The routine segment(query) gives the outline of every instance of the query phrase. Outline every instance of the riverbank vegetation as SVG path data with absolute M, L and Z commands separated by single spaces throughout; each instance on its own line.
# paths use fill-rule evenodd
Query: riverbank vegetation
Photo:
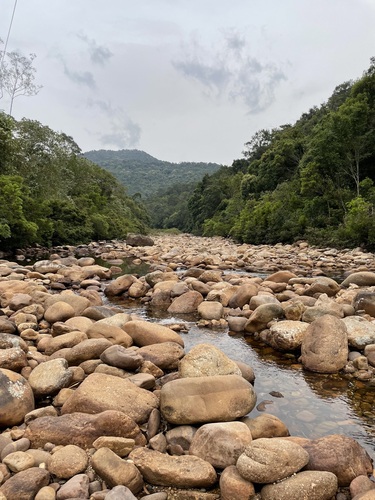
M 187 200 L 178 206 L 174 205 L 172 214 L 164 214 L 164 228 L 176 224 L 180 230 L 206 236 L 217 235 L 233 237 L 237 241 L 255 244 L 289 243 L 301 239 L 306 239 L 313 244 L 341 247 L 361 245 L 369 249 L 375 248 L 375 68 L 375 57 L 369 69 L 355 82 L 350 81 L 337 86 L 330 98 L 324 103 L 311 109 L 300 117 L 294 125 L 283 125 L 275 129 L 258 131 L 245 146 L 242 158 L 234 161 L 231 167 L 223 167 L 213 174 L 204 176 Z M 154 208 L 153 218 L 158 218 Z
M 145 231 L 148 224 L 148 216 L 143 206 L 127 194 L 124 186 L 111 174 L 83 157 L 79 148 L 72 138 L 63 133 L 58 133 L 36 121 L 24 119 L 19 121 L 0 111 L 0 250 L 7 250 L 38 244 L 45 246 L 68 244 L 77 244 L 93 240 L 119 238 L 125 237 L 129 231 Z

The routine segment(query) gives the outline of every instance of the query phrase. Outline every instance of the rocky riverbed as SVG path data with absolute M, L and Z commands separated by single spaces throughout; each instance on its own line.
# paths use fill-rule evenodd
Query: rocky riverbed
M 235 360 L 209 342 L 198 342 L 187 351 L 187 318 L 203 331 L 228 332 L 245 337 L 289 358 L 295 369 L 321 377 L 338 377 L 350 381 L 366 395 L 372 395 L 375 385 L 375 257 L 359 249 L 342 251 L 311 248 L 304 241 L 294 245 L 259 246 L 239 245 L 225 239 L 162 235 L 149 239 L 140 238 L 53 249 L 46 259 L 42 249 L 17 252 L 16 257 L 0 260 L 0 459 L 0 500 L 53 499 L 131 500 L 135 498 L 217 500 L 273 499 L 362 500 L 375 498 L 372 458 L 357 440 L 344 434 L 327 434 L 311 439 L 291 433 L 285 422 L 267 410 L 267 401 L 260 401 L 253 386 L 258 374 L 251 364 Z M 135 305 L 172 319 L 167 324 L 132 314 Z M 145 275 L 124 271 L 124 261 L 145 268 Z M 373 398 L 368 399 L 367 413 L 374 415 Z M 309 419 L 312 413 L 307 406 L 303 417 Z M 256 406 L 261 414 L 248 416 Z M 282 398 L 282 394 L 272 390 L 272 397 Z

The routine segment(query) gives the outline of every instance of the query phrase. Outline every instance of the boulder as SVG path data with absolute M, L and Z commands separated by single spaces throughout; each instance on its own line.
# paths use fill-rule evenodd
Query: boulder
M 159 368 L 163 370 L 175 370 L 178 368 L 179 360 L 184 356 L 185 352 L 181 345 L 174 342 L 162 342 L 164 343 L 154 344 L 142 347 L 137 350 L 137 354 L 139 354 L 146 361 L 150 361 Z
M 49 472 L 58 477 L 59 478 L 68 479 L 86 470 L 88 463 L 88 457 L 86 451 L 75 445 L 67 445 L 55 451 L 50 457 L 47 464 Z
M 29 422 L 24 436 L 29 439 L 33 448 L 43 448 L 46 443 L 53 443 L 56 445 L 66 445 L 73 444 L 82 448 L 87 449 L 92 447 L 95 440 L 103 436 L 109 436 L 133 439 L 137 445 L 145 445 L 146 441 L 138 426 L 130 417 L 126 416 L 123 412 L 110 410 L 93 415 L 78 412 L 59 416 L 42 416 Z
M 109 297 L 113 297 L 122 294 L 127 291 L 130 287 L 138 279 L 134 276 L 129 274 L 124 275 L 120 276 L 113 280 L 108 284 L 104 290 L 105 295 Z
M 301 361 L 305 369 L 316 372 L 323 373 L 334 373 L 339 371 L 346 365 L 348 356 L 348 339 L 347 330 L 344 322 L 332 315 L 325 315 L 312 322 L 306 330 L 302 341 L 301 350 Z
M 353 301 L 353 305 L 356 312 L 359 311 L 363 311 L 371 317 L 375 317 L 375 293 L 370 291 L 359 291 L 356 295 Z
M 256 284 L 251 283 L 247 283 L 238 287 L 236 291 L 230 299 L 228 304 L 230 308 L 238 308 L 236 307 L 243 308 L 244 304 L 249 304 L 251 298 L 257 295 L 259 288 Z
M 45 396 L 54 396 L 60 389 L 68 386 L 71 380 L 73 375 L 72 371 L 68 369 L 68 362 L 64 359 L 59 358 L 47 361 L 36 366 L 32 371 L 28 379 L 29 384 L 33 390 L 36 397 Z
M 197 377 L 177 379 L 166 383 L 161 390 L 160 408 L 163 416 L 168 422 L 177 425 L 216 422 L 223 422 L 232 421 L 244 416 L 252 410 L 256 403 L 256 396 L 252 385 L 243 378 L 237 375 L 219 375 L 215 376 Z
M 348 344 L 356 349 L 363 350 L 366 346 L 371 344 L 375 344 L 375 324 L 360 316 L 350 316 L 343 319 L 347 329 L 348 337 Z
M 85 333 L 89 339 L 99 338 L 103 338 L 109 340 L 112 344 L 119 345 L 125 348 L 129 347 L 134 343 L 130 335 L 124 331 L 124 329 L 118 326 L 105 323 L 105 322 L 98 321 L 87 328 Z
M 245 450 L 238 459 L 236 466 L 241 476 L 250 482 L 259 483 L 272 483 L 288 477 L 302 469 L 309 461 L 309 455 L 302 447 L 295 443 L 281 438 L 261 438 L 252 442 Z
M 269 484 L 263 487 L 261 491 L 261 496 L 262 500 L 279 500 L 284 498 L 290 500 L 330 500 L 335 497 L 338 487 L 337 477 L 333 473 L 324 471 L 320 472 L 312 471 L 304 471 L 296 474 L 275 484 Z
M 168 312 L 172 314 L 186 314 L 193 313 L 197 312 L 198 307 L 201 302 L 203 302 L 203 296 L 199 292 L 195 291 L 190 291 L 180 296 L 175 298 L 172 303 L 168 308 Z
M 124 325 L 124 329 L 132 339 L 135 345 L 141 347 L 153 344 L 168 342 L 174 342 L 184 347 L 184 342 L 181 336 L 177 333 L 166 326 L 148 321 L 138 320 L 133 320 L 128 322 Z
M 271 414 L 264 413 L 254 418 L 248 417 L 244 417 L 241 421 L 246 424 L 249 429 L 254 440 L 262 438 L 284 437 L 289 436 L 289 431 L 285 424 L 277 417 Z
M 375 284 L 375 273 L 373 272 L 366 271 L 363 271 L 359 272 L 354 272 L 350 274 L 347 277 L 340 285 L 347 288 L 350 284 L 354 284 L 360 286 L 374 286 Z
M 53 492 L 53 496 L 41 496 L 40 500 L 58 500 L 69 500 L 73 498 L 76 499 L 83 499 L 89 497 L 89 489 L 90 481 L 88 475 L 84 474 L 78 474 L 73 477 L 60 486 L 57 492 L 52 488 Z M 37 496 L 34 500 L 39 500 Z
M 197 456 L 210 463 L 216 468 L 223 469 L 231 465 L 235 465 L 239 457 L 243 452 L 246 446 L 250 444 L 252 440 L 252 436 L 248 427 L 243 422 L 222 422 L 218 423 L 211 423 L 203 425 L 198 429 L 194 436 L 188 454 Z
M 144 448 L 137 448 L 130 453 L 129 457 L 140 471 L 147 482 L 154 485 L 169 486 L 181 488 L 207 488 L 214 485 L 217 480 L 217 476 L 215 470 L 212 465 L 198 457 L 185 455 L 181 456 L 173 456 Z
M 211 344 L 197 344 L 182 358 L 179 364 L 179 374 L 181 378 L 192 377 L 199 377 L 219 375 L 243 375 L 237 364 L 228 357 L 220 350 Z
M 286 320 L 284 321 L 277 322 L 270 326 L 269 333 L 264 338 L 265 342 L 276 350 L 288 351 L 292 351 L 300 348 L 306 330 L 310 323 L 299 321 Z
M 47 470 L 37 467 L 32 467 L 28 469 L 20 472 L 5 481 L 0 488 L 0 494 L 4 495 L 7 500 L 15 499 L 20 500 L 33 500 L 40 489 L 49 484 L 50 476 L 49 472 Z
M 248 320 L 245 326 L 245 331 L 249 333 L 253 333 L 258 332 L 266 328 L 268 323 L 273 320 L 282 318 L 284 315 L 284 311 L 280 304 L 272 303 L 264 304 L 257 307 Z
M 137 234 L 129 233 L 127 236 L 126 240 L 126 244 L 132 246 L 139 247 L 148 246 L 152 246 L 155 244 L 154 243 L 153 239 L 149 236 L 141 234 Z
M 143 423 L 147 421 L 152 409 L 158 407 L 158 398 L 152 393 L 148 391 L 137 387 L 130 381 L 117 377 L 100 373 L 92 373 L 84 380 L 62 407 L 61 411 L 63 415 L 68 413 L 79 412 L 94 414 L 110 410 L 121 411 L 137 423 Z
M 223 317 L 224 309 L 223 305 L 219 302 L 213 301 L 204 301 L 199 304 L 198 309 L 198 313 L 200 317 L 206 320 L 219 320 Z
M 25 415 L 35 409 L 34 397 L 32 389 L 27 380 L 18 373 L 5 369 L 0 369 L 0 425 L 6 427 L 20 424 L 23 422 Z
M 220 486 L 221 500 L 243 500 L 252 498 L 255 494 L 255 490 L 254 485 L 250 482 L 244 479 L 239 473 L 236 466 L 232 465 L 224 469 L 220 477 Z

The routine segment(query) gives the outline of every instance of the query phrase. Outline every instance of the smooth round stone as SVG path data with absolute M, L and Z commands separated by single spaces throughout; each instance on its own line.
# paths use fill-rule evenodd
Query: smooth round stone
M 74 476 L 82 472 L 87 468 L 88 462 L 88 457 L 86 452 L 78 446 L 72 445 L 67 445 L 54 453 L 50 458 L 48 462 L 48 470 L 57 477 L 66 479 Z

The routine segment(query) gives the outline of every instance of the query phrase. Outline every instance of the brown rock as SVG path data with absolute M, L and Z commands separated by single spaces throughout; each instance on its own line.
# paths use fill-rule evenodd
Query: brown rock
M 224 469 L 220 477 L 220 484 L 221 500 L 246 500 L 252 498 L 255 494 L 255 490 L 254 485 L 250 482 L 244 479 L 239 473 L 236 467 L 233 465 Z
M 34 392 L 35 396 L 55 395 L 61 388 L 68 386 L 72 378 L 72 372 L 68 370 L 68 364 L 66 360 L 61 358 L 57 358 L 40 364 L 33 369 L 28 379 L 30 385 Z
M 28 365 L 26 352 L 19 347 L 0 349 L 0 368 L 3 369 L 10 370 L 16 372 L 20 372 L 24 367 Z
M 56 445 L 66 445 L 73 444 L 85 449 L 92 447 L 94 441 L 102 436 L 111 436 L 129 438 L 134 439 L 136 444 L 142 446 L 146 441 L 137 424 L 122 412 L 109 410 L 95 415 L 91 415 L 84 413 L 74 413 L 65 415 L 58 417 L 40 417 L 30 422 L 25 432 L 25 437 L 29 439 L 33 448 L 41 448 L 47 443 L 53 443 Z
M 50 323 L 54 323 L 58 321 L 64 321 L 74 316 L 75 312 L 73 307 L 65 302 L 61 301 L 56 302 L 47 308 L 44 315 L 45 319 Z
M 127 456 L 132 450 L 135 446 L 135 439 L 117 437 L 111 436 L 101 436 L 93 442 L 93 447 L 97 449 L 104 448 L 108 448 L 121 457 Z
M 251 298 L 257 295 L 259 288 L 256 284 L 247 283 L 238 287 L 236 291 L 230 299 L 228 304 L 230 308 L 238 308 L 236 307 L 243 308 L 244 304 L 249 304 Z
M 349 486 L 352 480 L 359 475 L 367 475 L 372 473 L 372 463 L 370 458 L 366 451 L 361 447 L 357 441 L 352 438 L 342 435 L 331 435 L 318 439 L 310 441 L 301 446 L 308 452 L 310 458 L 306 468 L 307 470 L 326 471 L 334 473 L 338 477 L 339 486 Z
M 338 487 L 336 476 L 330 472 L 303 471 L 278 483 L 264 486 L 261 491 L 262 500 L 279 500 L 285 498 L 289 500 L 330 500 L 335 497 Z
M 66 401 L 61 410 L 62 414 L 77 412 L 81 412 L 93 414 L 102 412 L 106 410 L 114 410 L 123 412 L 137 423 L 142 423 L 146 422 L 152 409 L 158 406 L 158 398 L 153 394 L 146 390 L 138 388 L 128 380 L 104 374 L 97 373 L 93 373 L 86 378 L 80 385 L 71 397 Z M 133 401 L 137 402 L 136 406 Z
M 46 343 L 42 346 L 45 348 L 45 354 L 50 355 L 65 348 L 71 348 L 78 344 L 84 340 L 87 340 L 87 336 L 85 333 L 77 331 L 71 331 L 73 332 L 66 333 L 53 338 L 45 338 Z M 38 345 L 38 349 L 42 350 L 41 348 L 43 339 Z
M 267 335 L 263 340 L 272 347 L 277 350 L 292 351 L 300 348 L 306 330 L 309 324 L 301 321 L 296 321 L 287 320 L 283 321 L 277 322 L 271 326 Z
M 217 481 L 217 476 L 214 468 L 207 462 L 195 456 L 171 456 L 157 451 L 144 448 L 137 448 L 130 453 L 129 457 L 141 472 L 144 478 L 148 483 L 156 485 L 189 488 L 206 488 L 211 486 Z
M 172 303 L 168 308 L 168 312 L 172 314 L 187 314 L 197 312 L 198 307 L 201 302 L 203 302 L 203 296 L 199 292 L 195 291 L 190 291 L 174 299 Z
M 264 304 L 257 307 L 248 320 L 245 326 L 245 331 L 250 333 L 254 333 L 262 330 L 266 327 L 268 323 L 275 319 L 279 319 L 283 317 L 284 313 L 283 309 L 280 304 L 272 303 Z
M 179 360 L 183 357 L 185 353 L 183 348 L 178 344 L 174 342 L 164 342 L 160 344 L 154 344 L 147 346 L 142 347 L 137 350 L 137 353 L 146 361 L 150 361 L 159 368 L 163 370 L 174 370 L 178 368 Z
M 244 417 L 241 421 L 246 424 L 250 431 L 253 439 L 254 440 L 261 438 L 265 438 L 282 437 L 289 436 L 289 431 L 285 424 L 277 417 L 271 414 L 263 413 L 255 418 Z
M 279 438 L 261 438 L 254 441 L 246 448 L 244 452 L 239 458 L 236 465 L 239 472 L 242 477 L 251 482 L 258 483 L 272 483 L 285 478 L 301 470 L 309 462 L 309 455 L 303 448 L 296 443 Z
M 66 445 L 55 452 L 50 457 L 47 465 L 50 472 L 59 478 L 68 479 L 84 471 L 88 465 L 88 457 L 86 452 L 81 448 L 75 445 Z
M 133 463 L 125 461 L 108 448 L 101 448 L 92 455 L 91 464 L 96 473 L 106 482 L 108 486 L 113 487 L 117 485 L 122 485 L 127 486 L 133 493 L 137 493 L 143 488 L 143 481 L 142 476 L 137 467 Z
M 124 326 L 124 329 L 133 340 L 134 344 L 141 347 L 153 344 L 168 342 L 174 342 L 184 347 L 184 342 L 180 335 L 166 326 L 161 325 L 147 321 L 139 320 L 128 321 Z
M 4 369 L 0 369 L 0 425 L 6 427 L 22 423 L 25 415 L 34 409 L 34 397 L 32 389 L 26 379 L 20 375 L 12 371 Z
M 106 287 L 104 291 L 105 295 L 109 296 L 113 296 L 120 295 L 129 289 L 130 287 L 137 279 L 133 276 L 129 274 L 120 276 L 115 279 L 108 285 Z
M 237 364 L 228 357 L 220 350 L 211 344 L 197 344 L 182 358 L 179 364 L 179 374 L 181 378 L 192 377 L 199 377 L 219 375 L 243 375 Z
M 89 477 L 85 474 L 78 474 L 73 477 L 63 484 L 61 486 L 56 493 L 56 500 L 85 499 L 89 497 L 89 488 L 90 482 Z M 43 498 L 42 498 L 39 500 L 48 500 Z M 53 500 L 55 499 L 53 496 Z
M 243 422 L 225 422 L 221 423 L 214 423 L 206 424 L 200 427 L 195 434 L 189 450 L 189 454 L 197 456 L 210 463 L 216 468 L 224 469 L 231 465 L 235 465 L 239 457 L 243 452 L 246 446 L 251 443 L 252 437 L 249 429 Z
M 20 472 L 8 479 L 0 488 L 0 492 L 5 496 L 7 500 L 15 499 L 20 500 L 34 500 L 36 494 L 42 487 L 48 485 L 50 476 L 48 471 L 41 468 L 34 467 Z
M 217 376 L 186 378 L 173 380 L 163 385 L 161 392 L 160 409 L 164 417 L 168 422 L 178 425 L 213 422 L 219 422 L 236 420 L 250 412 L 256 404 L 256 395 L 251 384 L 238 375 L 221 375 Z
M 120 345 L 126 348 L 130 347 L 133 343 L 132 338 L 121 328 L 119 326 L 107 324 L 103 322 L 98 321 L 90 326 L 87 330 L 86 333 L 89 339 L 100 338 L 104 338 L 108 340 L 113 344 Z
M 112 346 L 112 343 L 108 340 L 104 338 L 100 338 L 96 339 L 90 339 L 84 340 L 70 349 L 67 353 L 65 357 L 69 364 L 70 365 L 78 365 L 83 362 L 89 360 L 100 358 L 101 355 L 107 348 Z

